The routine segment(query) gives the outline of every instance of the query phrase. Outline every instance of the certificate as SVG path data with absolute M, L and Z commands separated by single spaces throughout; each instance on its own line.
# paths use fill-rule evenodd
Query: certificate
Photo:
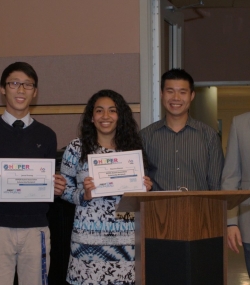
M 89 172 L 89 176 L 93 178 L 96 189 L 92 190 L 92 197 L 110 196 L 117 195 L 121 195 L 125 192 L 145 192 L 146 188 L 143 183 L 144 169 L 142 155 L 142 150 L 135 150 L 137 151 L 116 152 L 100 154 L 94 154 L 88 155 Z
M 53 176 L 55 173 L 55 159 L 11 159 L 5 158 L 0 160 L 0 202 L 52 202 L 54 199 L 54 180 Z

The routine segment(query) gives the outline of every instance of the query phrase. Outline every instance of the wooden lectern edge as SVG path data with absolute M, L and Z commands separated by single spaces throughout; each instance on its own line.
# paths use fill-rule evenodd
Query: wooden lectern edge
M 140 211 L 140 203 L 145 202 L 163 199 L 166 199 L 182 197 L 196 197 L 214 199 L 227 201 L 227 209 L 229 210 L 235 207 L 245 200 L 250 197 L 250 190 L 219 190 L 221 191 L 215 190 L 209 191 L 186 191 L 182 192 L 176 191 L 177 192 L 171 191 L 163 191 L 141 192 L 130 192 L 124 193 L 122 198 L 117 208 L 117 211 L 124 212 L 124 211 L 131 212 L 135 212 Z
M 223 236 L 223 273 L 224 279 L 223 284 L 227 284 L 227 247 L 226 208 L 231 209 L 250 197 L 250 190 L 225 190 L 221 191 L 196 191 L 174 192 L 167 191 L 153 192 L 136 192 L 124 193 L 117 210 L 123 212 L 141 212 L 136 214 L 137 225 L 136 226 L 136 246 L 137 250 L 136 265 L 136 280 L 140 280 L 138 284 L 145 285 L 145 239 L 148 238 L 166 239 L 183 240 L 196 240 L 207 239 L 208 234 L 210 238 Z M 215 211 L 208 211 L 204 217 L 208 217 L 208 220 L 212 219 L 213 222 L 206 223 L 200 222 L 199 218 L 194 222 L 198 222 L 203 230 L 196 233 L 195 231 L 189 231 L 188 234 L 174 231 L 175 236 L 170 236 L 173 232 L 171 229 L 175 229 L 175 226 L 180 220 L 175 220 L 171 225 L 172 215 L 164 215 L 167 213 L 168 205 L 171 210 L 182 211 L 182 207 L 175 207 L 171 209 L 171 206 L 178 205 L 178 197 L 180 201 L 185 203 L 185 201 L 199 210 L 204 205 L 208 207 L 215 207 Z M 156 215 L 163 222 L 169 226 L 167 231 L 163 233 L 161 228 L 157 228 L 158 223 L 154 223 Z M 162 203 L 153 203 L 158 200 L 166 200 Z M 157 214 L 151 215 L 151 210 L 155 211 L 156 209 Z M 173 198 L 177 201 L 166 201 Z M 193 212 L 193 217 L 197 217 L 196 213 Z M 180 229 L 184 229 L 185 227 L 180 226 Z M 159 206 L 159 210 L 153 207 L 155 207 Z M 153 202 L 146 205 L 146 202 Z M 181 220 L 185 223 L 185 218 Z M 153 219 L 149 218 L 153 215 Z M 196 225 L 193 224 L 194 229 Z M 207 201 L 211 199 L 213 201 Z M 184 214 L 186 213 L 184 208 Z

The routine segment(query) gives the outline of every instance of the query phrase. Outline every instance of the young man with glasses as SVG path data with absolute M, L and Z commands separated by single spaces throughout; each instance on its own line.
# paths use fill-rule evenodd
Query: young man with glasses
M 47 275 L 49 267 L 50 237 L 46 215 L 49 207 L 47 203 L 41 202 L 32 203 L 22 202 L 0 202 L 0 235 L 1 239 L 0 246 L 1 265 L 0 268 L 0 285 L 13 285 L 14 275 L 16 265 L 18 276 L 19 284 L 32 285 L 43 285 L 47 284 Z M 56 158 L 56 134 L 48 127 L 31 118 L 29 111 L 30 102 L 37 96 L 38 77 L 32 66 L 24 62 L 15 62 L 7 67 L 2 74 L 0 84 L 0 89 L 6 101 L 6 109 L 0 119 L 0 158 Z M 54 175 L 54 195 L 61 195 L 65 188 L 65 179 L 60 175 Z

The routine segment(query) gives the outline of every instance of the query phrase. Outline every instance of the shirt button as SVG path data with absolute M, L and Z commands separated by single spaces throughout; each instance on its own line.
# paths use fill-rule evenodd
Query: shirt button
M 175 170 L 179 170 L 179 166 L 178 168 Z
M 176 154 L 178 151 L 179 150 L 176 150 Z

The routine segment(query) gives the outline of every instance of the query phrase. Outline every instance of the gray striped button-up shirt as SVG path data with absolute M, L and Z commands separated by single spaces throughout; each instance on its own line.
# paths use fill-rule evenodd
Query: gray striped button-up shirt
M 149 161 L 149 166 L 147 174 L 153 182 L 153 191 L 166 190 L 176 190 L 181 187 L 185 187 L 189 190 L 219 190 L 221 182 L 221 175 L 224 162 L 224 158 L 220 138 L 214 129 L 203 123 L 193 119 L 189 116 L 185 127 L 177 133 L 165 125 L 165 118 L 148 126 L 140 131 L 141 136 L 143 141 L 143 145 Z

